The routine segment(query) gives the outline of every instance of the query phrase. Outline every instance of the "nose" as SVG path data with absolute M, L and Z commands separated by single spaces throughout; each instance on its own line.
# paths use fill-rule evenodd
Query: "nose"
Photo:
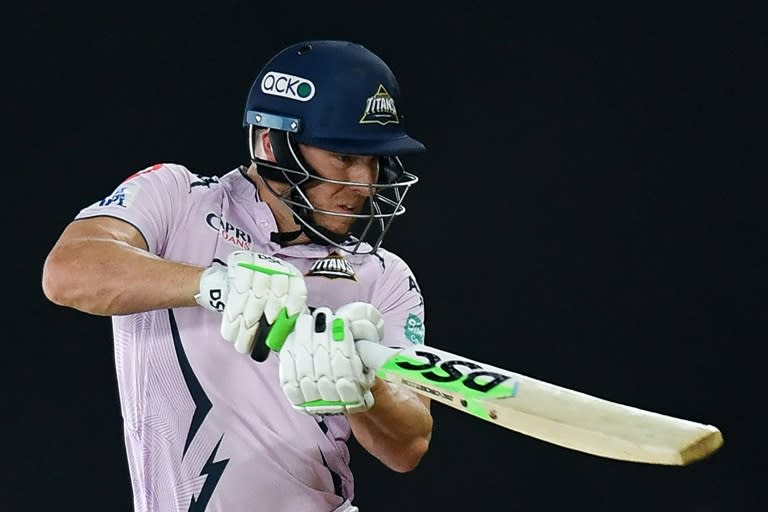
M 371 185 L 376 183 L 378 178 L 378 159 L 373 158 L 360 161 L 348 168 L 348 173 L 347 180 L 355 184 L 348 187 L 359 195 L 367 198 L 374 195 L 374 189 Z

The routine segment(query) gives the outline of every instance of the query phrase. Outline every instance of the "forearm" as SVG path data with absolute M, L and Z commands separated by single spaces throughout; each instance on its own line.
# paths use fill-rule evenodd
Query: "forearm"
M 43 280 L 46 293 L 53 302 L 96 315 L 120 315 L 158 309 L 196 305 L 193 297 L 197 292 L 202 268 L 164 260 L 146 251 L 119 240 L 104 238 L 77 238 L 69 240 L 52 251 L 45 263 Z
M 406 472 L 415 468 L 428 448 L 432 430 L 432 418 L 428 406 L 416 394 L 381 380 L 377 378 L 372 390 L 375 400 L 374 406 L 368 412 L 348 415 L 348 418 L 355 438 L 365 449 L 395 471 Z

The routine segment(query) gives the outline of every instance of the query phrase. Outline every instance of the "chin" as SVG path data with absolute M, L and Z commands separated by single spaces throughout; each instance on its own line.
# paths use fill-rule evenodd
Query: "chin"
M 330 229 L 330 231 L 337 235 L 338 235 L 342 236 L 347 235 L 350 233 L 350 229 L 348 228 L 345 228 L 341 229 Z
M 347 224 L 342 225 L 325 223 L 327 224 L 320 224 L 323 228 L 337 235 L 345 235 L 349 233 L 352 226 Z
M 316 215 L 314 220 L 316 224 L 329 231 L 337 235 L 348 235 L 353 228 L 354 222 L 347 219 L 335 216 L 322 216 Z

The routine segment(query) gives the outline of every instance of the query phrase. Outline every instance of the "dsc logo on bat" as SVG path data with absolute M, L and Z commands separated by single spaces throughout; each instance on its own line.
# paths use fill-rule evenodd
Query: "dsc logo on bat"
M 462 386 L 479 393 L 486 394 L 504 382 L 510 379 L 510 376 L 488 370 L 478 363 L 467 360 L 443 360 L 438 354 L 419 350 L 413 353 L 427 360 L 423 363 L 416 362 L 409 359 L 403 358 L 395 362 L 396 366 L 407 371 L 417 373 L 425 380 L 437 383 L 449 383 L 456 382 Z M 470 372 L 464 373 L 459 367 L 469 368 Z M 516 389 L 516 385 L 511 389 Z

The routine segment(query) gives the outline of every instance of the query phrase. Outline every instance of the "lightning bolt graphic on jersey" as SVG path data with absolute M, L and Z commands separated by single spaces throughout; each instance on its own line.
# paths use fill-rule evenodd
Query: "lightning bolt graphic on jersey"
M 199 476 L 206 476 L 206 479 L 196 499 L 193 494 L 188 512 L 204 512 L 216 486 L 229 460 L 229 458 L 214 462 L 219 447 L 223 438 L 223 434 L 213 449 L 201 471 Z

